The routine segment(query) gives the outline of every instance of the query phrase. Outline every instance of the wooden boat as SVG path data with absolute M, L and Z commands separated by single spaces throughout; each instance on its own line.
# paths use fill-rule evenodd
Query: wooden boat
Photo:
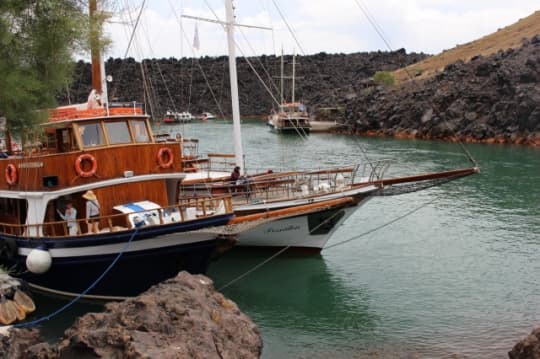
M 31 152 L 25 150 L 23 155 L 0 159 L 0 173 L 6 174 L 0 184 L 0 200 L 3 210 L 0 216 L 0 246 L 11 246 L 1 260 L 24 269 L 22 277 L 34 285 L 63 292 L 80 293 L 92 283 L 118 255 L 122 254 L 113 269 L 88 293 L 95 295 L 133 295 L 164 279 L 176 275 L 180 269 L 200 274 L 205 271 L 211 255 L 219 243 L 214 234 L 197 231 L 206 227 L 226 224 L 233 216 L 230 197 L 199 198 L 188 201 L 178 201 L 178 187 L 185 176 L 181 155 L 181 140 L 158 142 L 153 137 L 148 118 L 136 104 L 129 107 L 115 104 L 96 109 L 82 109 L 75 107 L 64 107 L 49 111 L 49 121 L 43 127 L 47 142 Z M 99 233 L 90 233 L 85 217 L 85 201 L 81 196 L 88 190 L 93 191 L 100 204 Z M 76 221 L 79 230 L 76 235 L 71 235 L 67 227 L 69 223 L 58 217 L 55 210 L 64 208 L 67 202 L 72 203 L 78 214 Z M 50 265 L 40 274 L 41 269 L 32 271 L 29 259 L 34 251 L 41 251 L 43 256 L 49 257 Z M 128 213 L 120 208 L 122 203 L 136 209 Z M 132 218 L 136 214 L 143 220 L 137 222 Z M 152 204 L 145 207 L 139 203 Z
M 184 270 L 194 273 L 204 273 L 214 252 L 229 242 L 206 229 L 227 224 L 233 216 L 231 196 L 183 200 L 178 198 L 178 186 L 185 177 L 181 138 L 167 139 L 153 136 L 148 116 L 144 114 L 142 105 L 135 103 L 108 103 L 98 54 L 92 51 L 92 90 L 87 103 L 61 107 L 48 111 L 48 121 L 42 125 L 42 143 L 26 146 L 20 154 L 9 151 L 7 158 L 0 158 L 0 171 L 4 176 L 0 183 L 0 262 L 36 288 L 65 295 L 83 294 L 90 297 L 132 296 Z M 68 202 L 77 213 L 71 218 L 61 214 Z M 90 13 L 96 9 L 96 1 L 90 1 Z

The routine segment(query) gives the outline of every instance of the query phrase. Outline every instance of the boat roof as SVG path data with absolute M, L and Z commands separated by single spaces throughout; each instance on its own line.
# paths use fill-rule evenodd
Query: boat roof
M 57 125 L 62 125 L 73 122 L 92 120 L 107 118 L 121 118 L 130 117 L 149 118 L 149 116 L 143 113 L 142 106 L 136 105 L 127 107 L 122 104 L 118 106 L 113 105 L 112 107 L 88 109 L 83 106 L 77 105 L 60 107 L 48 111 L 48 122 L 44 124 L 46 126 Z

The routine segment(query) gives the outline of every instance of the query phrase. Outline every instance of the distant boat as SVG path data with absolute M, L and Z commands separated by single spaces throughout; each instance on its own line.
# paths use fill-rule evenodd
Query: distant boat
M 194 117 L 190 112 L 185 111 L 180 113 L 172 111 L 168 110 L 170 111 L 167 111 L 162 121 L 164 123 L 169 123 L 167 124 L 176 123 L 188 123 L 192 121 Z
M 285 78 L 283 72 L 283 53 L 281 59 L 281 96 L 280 94 L 281 102 L 276 112 L 274 109 L 268 117 L 268 126 L 274 131 L 280 133 L 295 133 L 302 136 L 309 133 L 311 129 L 309 115 L 306 106 L 302 103 L 295 101 L 295 56 L 293 56 L 293 66 L 292 77 L 286 77 L 292 79 L 292 100 L 288 103 L 284 102 L 283 93 L 283 81 Z
M 200 118 L 202 121 L 211 120 L 212 120 L 216 119 L 216 116 L 209 112 L 203 112 Z
M 268 116 L 268 124 L 272 130 L 282 133 L 288 132 L 289 133 L 295 133 L 302 135 L 309 133 L 311 128 L 309 117 L 306 108 L 302 103 L 296 102 L 290 103 L 281 103 L 277 111 Z

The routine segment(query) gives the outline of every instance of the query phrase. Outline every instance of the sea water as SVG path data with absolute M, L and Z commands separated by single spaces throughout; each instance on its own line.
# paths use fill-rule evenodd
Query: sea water
M 263 358 L 504 358 L 515 343 L 540 323 L 540 149 L 515 146 L 487 145 L 465 145 L 481 169 L 481 173 L 436 187 L 413 193 L 387 197 L 375 197 L 360 208 L 338 229 L 320 255 L 307 257 L 286 254 L 278 256 L 256 270 L 251 270 L 276 252 L 231 251 L 211 264 L 208 274 L 227 297 L 231 298 L 260 328 L 264 343 Z M 311 168 L 358 163 L 362 165 L 384 160 L 390 160 L 389 175 L 405 175 L 471 166 L 458 144 L 443 142 L 365 138 L 328 134 L 311 134 L 307 138 L 271 133 L 263 122 L 247 121 L 242 124 L 246 170 Z M 184 137 L 200 138 L 199 153 L 233 152 L 231 122 L 217 121 L 158 127 L 157 131 L 181 131 Z M 55 332 L 51 327 L 67 326 L 76 315 L 69 313 L 43 329 L 50 335 Z M 250 273 L 234 284 L 228 284 L 246 272 Z

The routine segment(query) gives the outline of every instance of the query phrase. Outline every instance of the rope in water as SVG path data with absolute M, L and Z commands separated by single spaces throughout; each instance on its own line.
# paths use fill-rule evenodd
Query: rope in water
M 25 328 L 35 326 L 45 321 L 47 321 L 58 315 L 76 303 L 81 299 L 101 281 L 110 271 L 116 264 L 121 257 L 127 250 L 138 232 L 138 228 L 136 227 L 133 233 L 128 241 L 114 259 L 98 278 L 85 289 L 85 290 L 63 306 L 48 315 L 29 322 L 15 324 L 11 327 L 20 328 Z

